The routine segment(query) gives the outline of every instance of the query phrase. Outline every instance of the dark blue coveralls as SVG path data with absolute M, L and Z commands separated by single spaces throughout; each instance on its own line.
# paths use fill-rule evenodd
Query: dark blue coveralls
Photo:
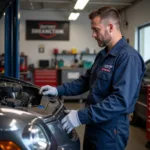
M 124 150 L 127 144 L 129 133 L 129 127 L 128 114 L 133 112 L 134 108 L 138 95 L 141 83 L 145 70 L 145 66 L 142 58 L 137 51 L 127 44 L 126 40 L 123 37 L 107 54 L 106 48 L 99 52 L 92 67 L 87 71 L 85 75 L 74 81 L 70 83 L 67 83 L 57 87 L 59 95 L 64 95 L 68 96 L 73 95 L 77 95 L 85 92 L 89 90 L 90 91 L 87 100 L 85 108 L 78 111 L 79 120 L 82 124 L 86 124 L 83 150 Z

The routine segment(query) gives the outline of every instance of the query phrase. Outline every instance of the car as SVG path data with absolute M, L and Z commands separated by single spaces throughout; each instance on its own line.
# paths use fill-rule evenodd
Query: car
M 0 149 L 3 150 L 80 150 L 80 141 L 77 133 L 74 128 L 69 134 L 63 129 L 61 124 L 61 120 L 66 114 L 64 113 L 65 107 L 58 97 L 44 96 L 39 94 L 39 87 L 35 86 L 34 84 L 17 79 L 10 77 L 0 76 L 0 121 L 1 119 L 0 128 Z
M 131 120 L 131 124 L 136 126 L 140 126 L 138 125 L 142 123 L 140 122 L 146 123 L 147 119 L 148 98 L 150 98 L 149 87 L 150 89 L 150 60 L 149 60 L 145 62 L 146 67 L 146 71 L 142 81 L 141 86 L 139 93 L 138 99 L 136 103 L 134 112 Z

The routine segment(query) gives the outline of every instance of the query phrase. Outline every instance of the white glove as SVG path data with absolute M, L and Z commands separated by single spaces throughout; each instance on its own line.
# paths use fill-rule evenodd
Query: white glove
M 64 117 L 61 121 L 61 122 L 63 126 L 62 128 L 68 132 L 66 133 L 70 133 L 72 130 L 72 129 L 80 125 L 81 124 L 80 121 L 78 117 L 78 111 L 76 110 L 65 110 L 65 113 L 70 113 Z
M 58 94 L 58 92 L 56 88 L 48 85 L 44 86 L 42 86 L 39 92 L 40 94 L 47 95 L 57 96 Z

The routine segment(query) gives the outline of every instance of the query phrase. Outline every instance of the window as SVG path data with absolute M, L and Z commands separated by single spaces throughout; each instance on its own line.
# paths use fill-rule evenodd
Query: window
M 150 23 L 148 23 L 148 24 L 140 26 L 139 28 L 138 26 L 138 48 L 139 52 L 142 56 L 145 62 L 146 61 L 150 59 Z

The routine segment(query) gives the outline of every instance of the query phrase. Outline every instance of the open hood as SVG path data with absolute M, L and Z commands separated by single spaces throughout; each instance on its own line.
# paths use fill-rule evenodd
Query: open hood
M 1 18 L 3 15 L 3 14 L 6 10 L 11 4 L 14 0 L 0 0 L 0 20 Z

